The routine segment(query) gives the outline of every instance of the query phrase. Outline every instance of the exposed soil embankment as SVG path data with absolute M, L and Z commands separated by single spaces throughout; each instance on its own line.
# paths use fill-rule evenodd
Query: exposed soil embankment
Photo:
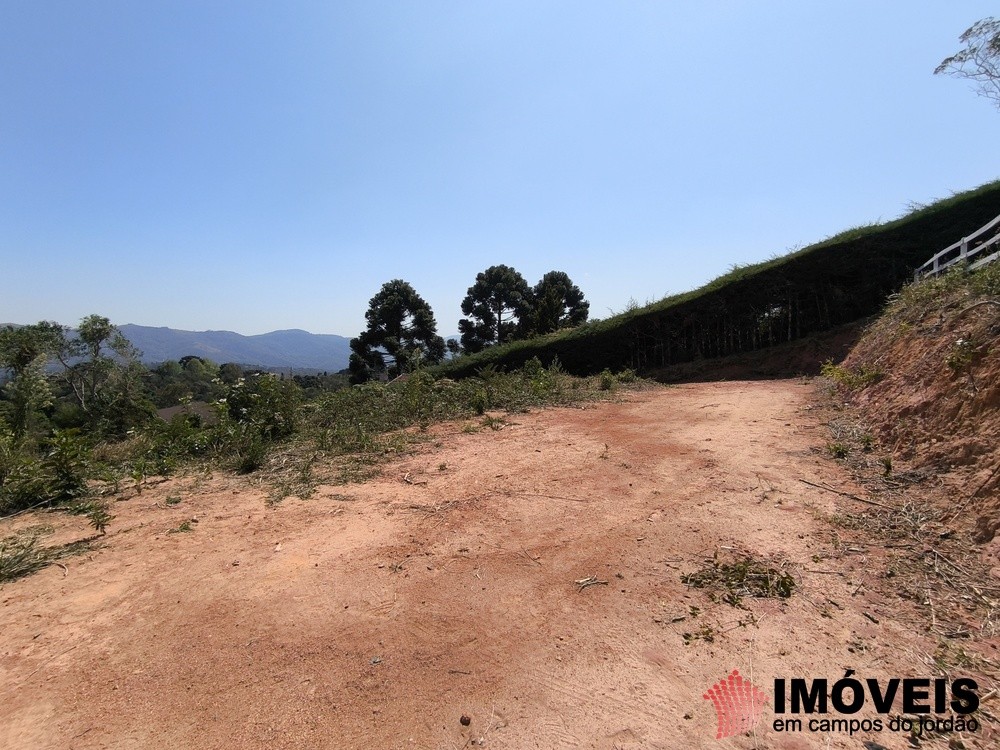
M 851 403 L 857 407 L 893 459 L 922 474 L 936 486 L 940 503 L 953 508 L 950 515 L 958 525 L 974 524 L 973 541 L 984 544 L 992 541 L 1000 526 L 1000 328 L 1000 267 L 993 267 L 967 278 L 959 274 L 909 287 L 891 302 L 884 315 L 872 325 L 843 363 L 842 381 L 846 379 Z

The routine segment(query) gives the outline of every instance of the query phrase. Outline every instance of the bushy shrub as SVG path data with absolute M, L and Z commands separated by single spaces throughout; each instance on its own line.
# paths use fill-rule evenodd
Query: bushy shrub
M 541 361 L 536 355 L 525 362 L 521 370 L 523 377 L 528 380 L 536 380 L 544 378 L 548 374 Z
M 521 370 L 522 377 L 529 386 L 533 397 L 538 398 L 544 398 L 552 392 L 556 377 L 555 375 L 545 368 L 538 357 L 532 357 L 523 366 Z
M 45 442 L 41 454 L 26 442 L 16 440 L 9 430 L 0 427 L 0 513 L 8 513 L 27 508 L 78 498 L 87 492 L 87 480 L 90 469 L 90 449 L 86 441 L 74 430 L 57 431 Z
M 404 416 L 410 423 L 417 422 L 425 426 L 435 415 L 438 404 L 442 399 L 434 392 L 435 386 L 435 379 L 426 370 L 418 369 L 409 374 L 402 383 L 401 394 L 401 406 Z
M 288 436 L 294 432 L 297 426 L 300 395 L 298 387 L 292 381 L 284 381 L 269 373 L 256 373 L 240 379 L 229 386 L 221 403 L 225 404 L 223 416 L 240 423 L 252 426 L 264 440 L 273 440 Z
M 957 374 L 966 371 L 971 365 L 974 359 L 977 347 L 974 341 L 970 338 L 960 337 L 953 344 L 946 358 L 946 365 Z
M 47 441 L 48 451 L 44 463 L 51 477 L 50 484 L 51 500 L 58 501 L 76 498 L 86 493 L 86 483 L 90 468 L 90 446 L 75 428 L 71 430 L 56 430 L 51 438 Z
M 477 416 L 481 416 L 484 415 L 489 406 L 489 397 L 487 391 L 483 388 L 476 388 L 471 395 L 470 402 L 472 409 Z
M 229 435 L 226 447 L 233 455 L 237 472 L 244 474 L 253 472 L 262 466 L 266 458 L 267 450 L 264 436 L 254 425 L 245 423 L 235 423 L 234 428 Z
M 23 444 L 15 440 L 12 433 L 6 429 L 0 429 L 0 514 L 5 514 L 45 502 L 47 482 L 41 459 L 32 451 L 27 450 Z
M 619 383 L 633 383 L 638 381 L 638 376 L 635 370 L 631 368 L 627 368 L 615 375 Z

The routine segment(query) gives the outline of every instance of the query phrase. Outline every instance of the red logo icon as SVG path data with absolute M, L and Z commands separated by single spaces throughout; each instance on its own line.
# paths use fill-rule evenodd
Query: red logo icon
M 749 681 L 745 679 L 734 669 L 728 677 L 711 686 L 703 696 L 707 700 L 712 700 L 716 713 L 718 725 L 716 739 L 722 739 L 747 732 L 760 720 L 764 705 L 769 700 L 768 696 Z

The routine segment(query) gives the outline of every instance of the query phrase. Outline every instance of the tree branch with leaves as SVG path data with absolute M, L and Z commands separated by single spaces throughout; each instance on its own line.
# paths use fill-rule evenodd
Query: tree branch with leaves
M 976 22 L 958 38 L 966 46 L 955 54 L 944 59 L 933 72 L 937 75 L 945 74 L 973 81 L 976 92 L 989 99 L 1000 109 L 1000 20 L 992 17 L 988 17 Z

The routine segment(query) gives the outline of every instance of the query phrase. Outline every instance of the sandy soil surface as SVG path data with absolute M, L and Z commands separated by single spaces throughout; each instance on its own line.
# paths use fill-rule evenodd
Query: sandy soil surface
M 310 498 L 267 507 L 265 491 L 246 478 L 219 475 L 172 478 L 114 506 L 115 519 L 101 548 L 0 588 L 0 748 L 267 748 L 744 748 L 909 747 L 900 734 L 777 733 L 769 705 L 753 733 L 717 740 L 714 708 L 703 693 L 735 668 L 770 695 L 775 677 L 839 678 L 850 668 L 863 677 L 932 677 L 923 655 L 933 651 L 906 610 L 864 584 L 877 568 L 877 546 L 842 542 L 826 518 L 844 499 L 799 480 L 851 490 L 850 479 L 825 453 L 826 436 L 813 384 L 800 380 L 685 385 L 626 394 L 621 402 L 508 416 L 503 429 L 468 433 L 457 423 L 431 428 L 433 438 L 365 484 L 321 488 Z M 714 557 L 744 551 L 791 571 L 798 585 L 789 599 L 747 599 L 736 608 L 680 581 Z M 49 522 L 59 542 L 89 535 L 82 519 L 49 514 L 6 521 L 0 531 Z M 593 576 L 601 583 L 584 587 L 576 583 Z M 186 520 L 193 530 L 172 533 Z

